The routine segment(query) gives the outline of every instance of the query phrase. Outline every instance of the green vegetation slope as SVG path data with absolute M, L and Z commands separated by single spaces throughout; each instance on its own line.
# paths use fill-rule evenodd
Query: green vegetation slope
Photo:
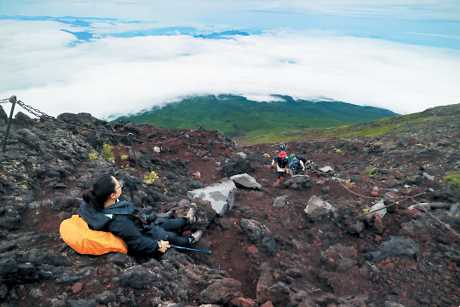
M 281 101 L 271 102 L 260 102 L 249 100 L 241 96 L 227 95 L 211 96 L 213 95 L 187 98 L 179 102 L 169 104 L 161 108 L 154 108 L 149 111 L 130 116 L 121 117 L 116 120 L 128 121 L 135 123 L 147 123 L 166 128 L 201 128 L 219 131 L 230 137 L 235 137 L 252 142 L 271 141 L 288 136 L 295 136 L 306 129 L 336 127 L 341 125 L 367 122 L 396 115 L 389 110 L 372 107 L 366 107 L 335 101 L 317 101 L 295 100 L 288 96 L 277 96 Z

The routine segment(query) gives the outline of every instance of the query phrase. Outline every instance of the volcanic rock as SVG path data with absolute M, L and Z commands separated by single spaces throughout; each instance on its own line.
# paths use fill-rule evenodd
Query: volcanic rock
M 419 247 L 417 243 L 411 239 L 408 238 L 392 236 L 390 240 L 386 241 L 375 251 L 367 254 L 367 258 L 372 261 L 377 262 L 384 259 L 388 257 L 396 257 L 407 256 L 412 258 L 417 256 L 419 252 Z
M 205 201 L 209 201 L 212 207 L 218 215 L 223 215 L 229 210 L 233 207 L 234 201 L 234 195 L 236 188 L 234 182 L 230 180 L 225 181 L 209 186 L 202 189 L 198 189 L 190 191 L 187 194 L 190 199 L 193 200 L 197 198 Z
M 335 207 L 326 201 L 322 200 L 319 196 L 313 195 L 308 201 L 304 211 L 307 216 L 313 219 L 316 219 L 323 216 L 328 215 L 335 211 Z
M 254 178 L 245 173 L 246 174 L 240 174 L 232 176 L 229 178 L 234 182 L 237 187 L 241 187 L 249 189 L 261 189 L 262 187 Z

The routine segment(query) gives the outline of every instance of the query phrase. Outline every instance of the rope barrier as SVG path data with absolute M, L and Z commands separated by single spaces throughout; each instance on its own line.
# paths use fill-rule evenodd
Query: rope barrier
M 51 116 L 40 110 L 24 103 L 23 101 L 17 99 L 16 103 L 29 113 L 41 119 L 46 120 L 53 120 L 66 125 L 77 128 L 81 130 L 93 131 L 95 132 L 99 130 L 93 129 L 70 123 Z M 129 132 L 127 134 L 123 134 L 112 132 L 113 133 L 104 132 L 103 134 L 116 137 L 127 137 L 131 139 L 129 140 L 135 141 L 141 143 L 150 141 L 148 138 L 143 139 L 133 137 L 133 133 Z M 175 137 L 175 138 L 162 141 L 158 141 L 156 142 L 162 145 L 165 145 L 177 140 L 180 140 L 180 137 Z M 4 99 L 0 99 L 0 103 L 6 103 L 11 102 L 11 98 L 6 98 Z
M 361 194 L 357 192 L 353 191 L 347 187 L 340 181 L 339 180 L 339 184 L 345 189 L 352 194 L 354 194 L 356 196 L 368 199 L 377 199 L 381 197 L 368 196 Z
M 427 215 L 429 216 L 435 220 L 440 224 L 444 226 L 456 236 L 459 238 L 460 238 L 460 236 L 451 226 L 446 223 L 441 221 L 438 217 L 434 216 L 431 212 L 426 211 L 425 213 L 429 214 Z
M 40 110 L 30 105 L 25 104 L 22 100 L 16 100 L 15 103 L 17 104 L 30 114 L 43 120 L 52 120 L 63 124 L 69 126 L 77 128 L 81 130 L 84 130 L 96 132 L 99 130 L 93 129 L 70 123 L 51 116 Z M 111 132 L 103 132 L 102 134 L 110 136 L 119 137 L 127 137 L 134 141 L 139 142 L 146 142 L 149 140 L 145 139 L 134 138 L 132 133 L 123 134 Z M 15 96 L 9 97 L 11 98 L 0 99 L 0 103 L 12 103 L 12 98 L 16 99 Z
M 402 202 L 406 201 L 407 200 L 415 198 L 420 196 L 426 194 L 426 192 L 423 192 L 395 201 L 391 204 L 387 206 L 383 206 L 382 208 L 376 209 L 365 213 L 359 216 L 359 218 L 369 215 L 382 210 L 393 207 L 393 206 L 398 205 Z

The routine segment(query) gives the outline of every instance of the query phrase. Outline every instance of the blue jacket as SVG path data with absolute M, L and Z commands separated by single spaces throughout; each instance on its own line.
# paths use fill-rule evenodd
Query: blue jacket
M 147 235 L 143 233 L 143 229 L 135 223 L 135 217 L 133 213 L 136 211 L 134 206 L 132 203 L 125 201 L 119 201 L 112 206 L 101 210 L 97 210 L 92 206 L 82 200 L 78 213 L 82 219 L 84 219 L 91 229 L 97 230 L 108 231 L 121 238 L 126 244 L 128 248 L 128 253 L 136 255 L 153 256 L 157 252 L 159 247 L 157 241 L 152 239 Z

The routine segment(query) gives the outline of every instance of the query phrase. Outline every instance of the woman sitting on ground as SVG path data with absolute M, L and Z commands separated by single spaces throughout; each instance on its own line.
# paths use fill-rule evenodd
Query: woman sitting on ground
M 78 213 L 92 229 L 97 230 L 108 231 L 119 237 L 126 243 L 129 253 L 134 255 L 149 256 L 155 256 L 158 251 L 164 254 L 171 244 L 182 246 L 189 246 L 199 240 L 202 235 L 202 231 L 197 231 L 189 236 L 181 236 L 174 232 L 195 221 L 194 210 L 190 209 L 185 219 L 181 218 L 159 217 L 155 218 L 153 223 L 145 225 L 134 214 L 136 210 L 131 202 L 118 200 L 122 193 L 122 184 L 114 177 L 110 175 L 104 175 L 97 180 L 90 191 L 83 194 L 83 201 L 78 211 Z

